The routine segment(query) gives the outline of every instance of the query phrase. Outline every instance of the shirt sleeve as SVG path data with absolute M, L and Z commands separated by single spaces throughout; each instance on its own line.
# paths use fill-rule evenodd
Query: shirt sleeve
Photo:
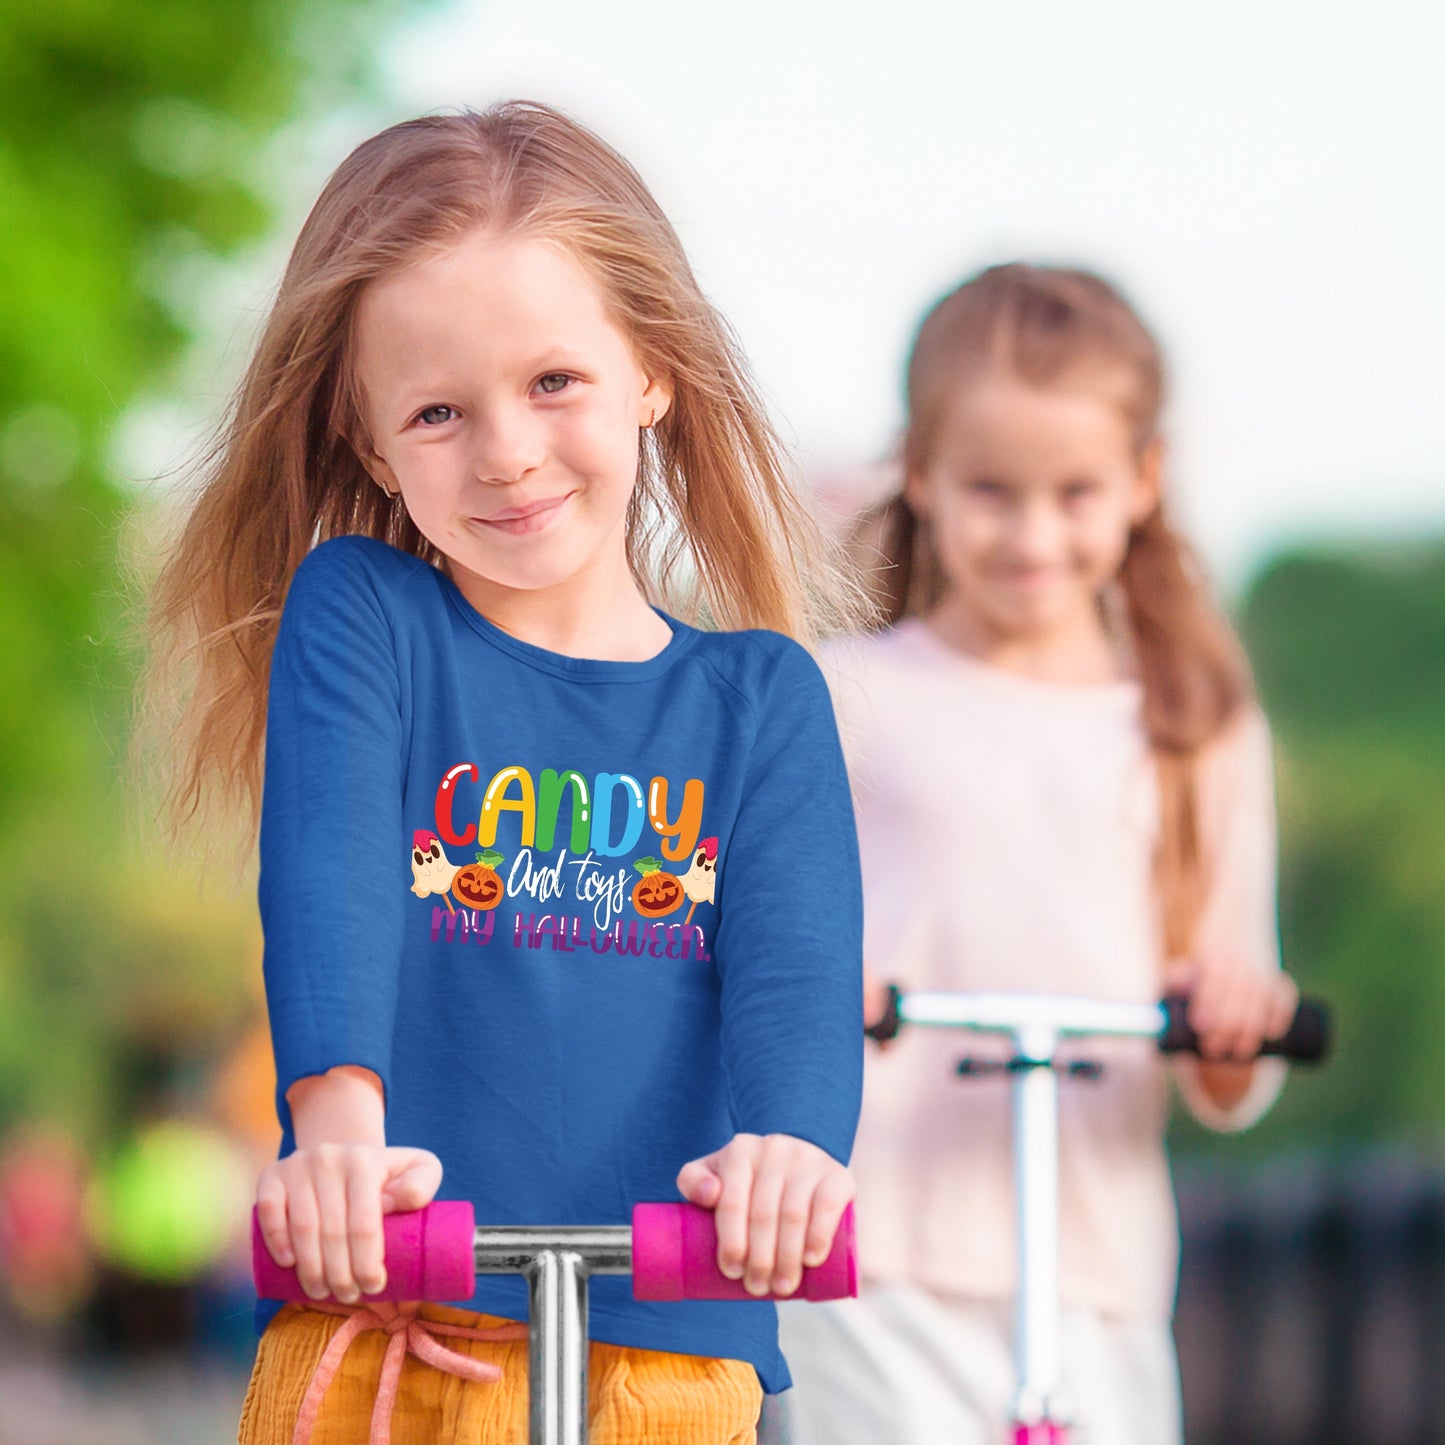
M 285 1092 L 296 1080 L 344 1064 L 373 1069 L 389 1093 L 391 1048 L 397 996 L 405 874 L 401 818 L 403 753 L 401 694 L 391 626 L 360 548 L 334 541 L 314 551 L 295 573 L 281 620 L 271 668 L 260 842 L 259 902 L 264 936 L 264 975 L 277 1072 L 277 1108 L 288 1145 L 293 1133 Z
M 818 1145 L 840 1162 L 847 1163 L 857 1123 L 862 1088 L 862 898 L 856 830 L 846 774 L 827 686 L 816 664 L 801 647 L 789 643 L 758 701 L 757 730 L 748 762 L 739 814 L 719 876 L 720 916 L 715 952 L 721 980 L 723 1049 L 737 1126 L 741 1132 L 790 1134 Z
M 1277 855 L 1278 848 L 1272 748 L 1268 726 L 1262 714 L 1252 709 L 1201 757 L 1198 789 L 1200 839 L 1209 883 L 1197 933 L 1196 951 L 1200 957 L 1229 955 L 1264 969 L 1280 968 L 1276 905 Z M 1238 1131 L 1253 1125 L 1272 1106 L 1284 1083 L 1288 1068 L 1284 1060 L 1264 1059 L 1257 1063 L 1250 1088 L 1235 1106 L 1223 1110 L 1211 1100 L 1198 1079 L 1198 1060 L 1185 1056 L 1176 1061 L 1176 1075 L 1189 1111 L 1205 1126 L 1222 1131 Z

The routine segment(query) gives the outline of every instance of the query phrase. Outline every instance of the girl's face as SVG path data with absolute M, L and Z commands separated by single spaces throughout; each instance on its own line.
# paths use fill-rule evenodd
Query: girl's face
M 1121 406 L 1099 390 L 1059 386 L 1038 388 L 1003 375 L 969 380 L 947 407 L 928 465 L 906 483 L 909 503 L 930 521 L 947 588 L 946 605 L 957 606 L 986 640 L 1043 641 L 1097 623 L 1099 592 L 1118 574 L 1132 526 L 1150 513 L 1157 500 L 1158 447 L 1137 456 Z
M 558 587 L 585 575 L 629 585 L 624 522 L 637 475 L 640 429 L 665 412 L 671 395 L 639 367 L 628 341 L 609 317 L 600 289 L 563 248 L 542 240 L 480 231 L 370 285 L 360 300 L 355 333 L 355 362 L 370 445 L 363 460 L 374 479 L 401 496 L 419 531 L 448 559 L 458 588 L 482 610 L 496 588 L 534 591 Z

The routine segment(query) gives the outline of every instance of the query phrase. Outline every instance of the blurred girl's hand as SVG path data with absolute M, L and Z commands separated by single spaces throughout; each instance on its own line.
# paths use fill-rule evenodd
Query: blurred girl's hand
M 863 1022 L 865 1028 L 874 1026 L 883 1020 L 887 1014 L 890 1003 L 889 985 L 877 977 L 865 962 L 863 970 Z M 894 1040 L 873 1040 L 880 1049 L 886 1049 Z
M 1189 996 L 1188 1021 L 1200 1039 L 1201 1051 L 1206 1061 L 1252 1062 L 1264 1042 L 1282 1036 L 1289 1028 L 1299 1004 L 1298 988 L 1289 976 L 1279 971 L 1233 961 L 1216 959 L 1197 966 L 1185 982 Z
M 851 1173 L 817 1145 L 786 1134 L 761 1135 L 738 1134 L 724 1148 L 682 1167 L 676 1186 L 691 1203 L 715 1210 L 719 1268 L 727 1278 L 742 1279 L 750 1293 L 790 1295 L 800 1286 L 802 1269 L 822 1263 L 830 1252 L 840 1219 L 855 1190 Z

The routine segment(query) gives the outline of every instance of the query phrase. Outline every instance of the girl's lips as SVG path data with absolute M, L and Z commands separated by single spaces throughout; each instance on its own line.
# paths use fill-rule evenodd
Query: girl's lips
M 522 535 L 538 531 L 549 525 L 572 495 L 570 493 L 560 497 L 535 503 L 526 507 L 510 509 L 490 517 L 477 517 L 472 520 L 508 535 Z

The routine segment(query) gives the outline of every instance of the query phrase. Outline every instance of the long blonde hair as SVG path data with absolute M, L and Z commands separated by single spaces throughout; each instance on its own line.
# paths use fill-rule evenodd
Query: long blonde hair
M 973 379 L 987 374 L 1017 377 L 1030 385 L 1095 384 L 1124 411 L 1137 457 L 1158 443 L 1166 386 L 1162 351 L 1140 317 L 1112 285 L 1089 271 L 1014 263 L 987 269 L 941 299 L 922 320 L 907 367 L 908 418 L 903 446 L 904 472 L 917 476 L 927 467 L 952 398 Z M 1166 955 L 1186 955 L 1198 924 L 1206 885 L 1199 839 L 1197 777 L 1199 752 L 1223 732 L 1253 694 L 1244 651 L 1217 606 L 1191 548 L 1167 521 L 1163 499 L 1132 531 L 1118 579 L 1126 624 L 1143 687 L 1143 721 L 1160 776 L 1161 826 L 1156 868 Z M 878 610 L 888 622 L 929 611 L 942 595 L 944 580 L 927 527 L 900 492 L 864 517 L 855 540 L 875 557 L 870 575 Z
M 866 616 L 867 604 L 791 483 L 784 455 L 731 330 L 701 292 L 676 234 L 634 168 L 593 133 L 544 104 L 510 101 L 479 112 L 422 117 L 392 127 L 361 144 L 335 171 L 302 228 L 266 323 L 179 539 L 154 585 L 142 733 L 167 769 L 165 811 L 173 831 L 222 813 L 248 821 L 248 841 L 258 815 L 269 664 L 282 605 L 295 568 L 318 542 L 342 534 L 369 534 L 439 566 L 444 562 L 397 502 L 370 481 L 357 455 L 365 436 L 352 367 L 352 330 L 360 296 L 369 283 L 481 227 L 559 242 L 592 276 L 644 371 L 669 383 L 673 403 L 644 438 L 627 528 L 628 562 L 647 595 L 680 614 L 728 628 L 768 627 L 807 642 Z

